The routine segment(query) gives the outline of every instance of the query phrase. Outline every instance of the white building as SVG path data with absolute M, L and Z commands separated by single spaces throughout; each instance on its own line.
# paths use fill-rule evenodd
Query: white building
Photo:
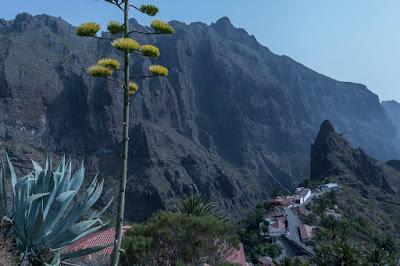
M 303 204 L 311 195 L 311 190 L 307 188 L 301 187 L 297 188 L 296 189 L 296 194 L 298 202 L 298 204 Z
M 323 191 L 327 191 L 334 190 L 339 188 L 339 185 L 336 183 L 329 183 L 321 185 L 321 190 Z

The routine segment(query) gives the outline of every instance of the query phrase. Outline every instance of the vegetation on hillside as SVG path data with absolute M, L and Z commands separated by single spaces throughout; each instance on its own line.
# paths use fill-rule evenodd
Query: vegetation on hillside
M 341 192 L 338 196 L 337 192 L 332 191 L 323 197 L 316 199 L 310 207 L 316 217 L 315 224 L 319 227 L 314 239 L 315 243 L 316 261 L 319 265 L 367 265 L 369 262 L 372 265 L 396 265 L 400 257 L 400 247 L 397 239 L 391 235 L 380 231 L 374 224 L 370 224 L 361 214 L 364 210 L 360 210 L 360 215 L 354 215 L 354 213 L 347 213 L 341 204 Z M 337 219 L 326 215 L 326 209 L 333 209 L 344 214 L 342 219 Z

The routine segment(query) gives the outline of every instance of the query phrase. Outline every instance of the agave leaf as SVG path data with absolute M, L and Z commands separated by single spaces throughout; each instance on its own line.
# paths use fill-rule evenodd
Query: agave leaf
M 88 188 L 85 199 L 80 203 L 76 204 L 64 219 L 63 221 L 58 224 L 54 230 L 58 231 L 63 232 L 67 229 L 73 224 L 92 207 L 97 200 L 101 194 L 104 180 L 99 184 L 97 182 L 97 176 L 96 176 L 93 181 L 90 187 Z
M 40 244 L 40 242 L 42 238 L 42 234 L 44 223 L 44 208 L 43 203 L 42 201 L 37 209 L 39 209 L 34 211 L 35 214 L 28 224 L 27 229 L 27 234 L 30 237 L 32 244 Z
M 71 180 L 69 190 L 79 191 L 80 188 L 83 182 L 84 178 L 85 169 L 82 161 L 82 164 L 78 171 L 76 172 Z
M 56 198 L 58 189 L 57 189 L 59 184 L 57 178 L 53 175 L 54 176 L 50 177 L 49 186 L 52 186 L 48 188 L 51 189 L 51 193 L 47 201 L 46 203 L 45 201 L 46 206 L 44 214 L 46 220 L 46 218 L 53 203 L 55 198 Z
M 46 234 L 50 233 L 52 228 L 58 223 L 64 213 L 64 212 L 69 205 L 76 194 L 76 192 L 74 191 L 68 191 L 60 194 L 53 203 L 51 208 L 50 209 L 48 214 L 45 218 L 45 229 L 48 233 Z
M 3 215 L 9 215 L 7 199 L 7 195 L 5 185 L 4 167 L 4 165 L 3 161 L 1 161 L 0 168 L 0 192 L 2 197 L 1 201 L 3 210 L 4 211 Z
M 61 238 L 58 239 L 62 240 L 66 240 L 64 242 L 58 241 L 60 242 L 54 242 L 53 245 L 55 249 L 56 250 L 62 248 L 67 245 L 70 245 L 74 243 L 80 239 L 103 228 L 109 224 L 107 223 L 108 224 L 104 224 L 94 227 L 93 227 L 72 238 L 74 235 L 69 233 L 72 233 L 70 232 L 65 232 L 63 233 Z
M 10 172 L 11 177 L 11 181 L 13 190 L 14 197 L 15 195 L 15 187 L 17 183 L 17 179 L 15 171 L 13 166 L 7 153 L 6 152 L 6 157 L 8 164 Z
M 89 220 L 94 219 L 100 218 L 109 207 L 111 204 L 114 198 L 113 196 L 110 200 L 102 210 L 93 212 L 91 215 L 90 217 L 89 215 Z
M 36 194 L 31 196 L 25 200 L 25 204 L 32 204 L 32 202 L 36 200 L 44 197 L 50 194 L 51 193 L 38 193 L 40 194 Z
M 59 252 L 57 252 L 53 257 L 51 261 L 48 263 L 44 263 L 45 266 L 57 266 L 61 265 L 61 256 Z
M 36 162 L 32 160 L 32 162 L 34 169 L 35 177 L 38 177 L 39 175 L 43 170 L 41 166 Z
M 96 253 L 106 248 L 113 246 L 113 243 L 109 243 L 111 244 L 102 245 L 94 247 L 83 249 L 77 250 L 79 251 L 63 254 L 61 254 L 61 258 L 64 260 L 66 260 L 74 258 L 86 256 L 91 254 Z
M 103 179 L 96 187 L 89 199 L 87 201 L 86 207 L 85 209 L 86 211 L 94 205 L 101 195 L 103 189 L 104 181 Z

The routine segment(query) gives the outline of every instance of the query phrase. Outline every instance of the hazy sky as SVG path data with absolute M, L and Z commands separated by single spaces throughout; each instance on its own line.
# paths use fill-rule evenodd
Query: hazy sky
M 284 54 L 319 72 L 339 80 L 363 83 L 380 96 L 380 100 L 395 99 L 400 101 L 400 0 L 249 0 L 245 1 L 233 0 L 148 0 L 159 6 L 161 11 L 158 18 L 169 20 L 180 20 L 188 23 L 198 21 L 209 23 L 214 22 L 222 16 L 228 16 L 235 26 L 244 28 L 251 34 L 255 35 L 258 40 L 277 54 Z M 12 1 L 0 0 L 0 18 L 13 19 L 17 13 L 26 12 L 33 14 L 48 14 L 61 17 L 75 25 L 87 21 L 98 21 L 104 24 L 118 14 L 117 9 L 101 0 L 20 0 Z M 143 23 L 149 23 L 144 15 L 133 13 L 138 20 Z M 133 2 L 138 4 L 147 3 L 142 0 Z

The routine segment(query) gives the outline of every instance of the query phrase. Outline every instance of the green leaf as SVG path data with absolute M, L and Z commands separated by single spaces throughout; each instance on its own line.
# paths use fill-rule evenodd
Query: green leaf
M 57 252 L 53 257 L 51 261 L 49 263 L 45 263 L 44 262 L 45 266 L 57 266 L 61 265 L 61 256 L 59 252 Z
M 14 197 L 15 197 L 15 188 L 17 181 L 17 179 L 15 171 L 13 166 L 7 153 L 6 152 L 6 157 L 8 164 L 10 172 L 12 185 Z
M 63 260 L 66 260 L 79 257 L 83 257 L 91 254 L 96 253 L 106 248 L 113 246 L 113 243 L 110 243 L 110 244 L 93 247 L 79 250 L 78 251 L 69 253 L 63 254 L 61 256 Z

